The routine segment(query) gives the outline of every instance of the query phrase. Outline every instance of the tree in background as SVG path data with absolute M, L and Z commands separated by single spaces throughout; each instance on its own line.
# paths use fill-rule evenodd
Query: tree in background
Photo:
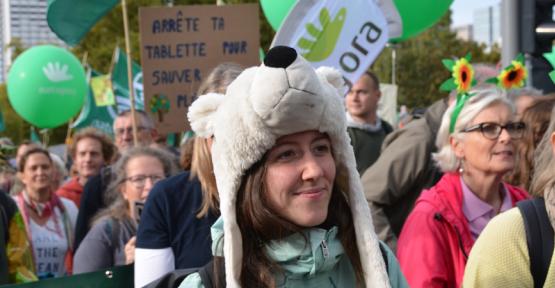
M 427 107 L 438 99 L 445 97 L 448 93 L 438 91 L 441 83 L 450 77 L 448 70 L 444 68 L 441 60 L 445 58 L 462 57 L 470 52 L 472 56 L 472 63 L 486 63 L 497 64 L 500 59 L 500 52 L 498 47 L 494 47 L 490 53 L 485 53 L 485 46 L 474 42 L 457 39 L 455 32 L 451 31 L 451 13 L 450 11 L 433 26 L 418 36 L 394 45 L 397 51 L 396 72 L 396 83 L 398 87 L 398 99 L 399 105 L 406 105 L 410 107 Z M 372 70 L 376 72 L 382 82 L 391 83 L 392 60 L 390 47 L 384 49 L 372 66 Z
M 396 44 L 397 56 L 397 84 L 399 88 L 399 105 L 406 105 L 410 107 L 425 107 L 447 94 L 439 91 L 439 87 L 443 81 L 449 77 L 449 72 L 442 66 L 441 59 L 449 57 L 461 57 L 470 52 L 474 63 L 497 63 L 500 58 L 499 48 L 494 48 L 490 54 L 483 51 L 485 47 L 472 42 L 464 41 L 456 38 L 455 33 L 450 30 L 451 19 L 450 11 L 438 23 L 418 36 L 403 42 Z M 121 5 L 118 5 L 97 23 L 80 44 L 71 49 L 80 60 L 86 51 L 88 62 L 94 69 L 103 73 L 109 72 L 113 51 L 116 46 L 124 47 L 124 37 Z M 24 139 L 29 139 L 29 124 L 19 117 L 11 107 L 8 102 L 5 85 L 0 85 L 0 103 L 7 128 L 0 136 L 7 136 L 11 138 L 17 143 Z M 166 0 L 133 0 L 128 3 L 128 11 L 133 61 L 140 63 L 139 26 L 139 19 L 138 15 L 139 7 L 158 6 L 165 4 Z M 385 48 L 372 67 L 384 83 L 391 82 L 391 48 Z M 259 9 L 261 46 L 264 51 L 268 50 L 275 33 L 268 23 L 261 9 Z M 50 135 L 50 144 L 63 143 L 67 132 L 67 125 L 53 129 Z M 216 4 L 216 0 L 173 0 L 175 5 Z M 258 3 L 258 0 L 225 0 L 225 4 Z M 20 53 L 22 45 L 15 40 L 11 45 Z

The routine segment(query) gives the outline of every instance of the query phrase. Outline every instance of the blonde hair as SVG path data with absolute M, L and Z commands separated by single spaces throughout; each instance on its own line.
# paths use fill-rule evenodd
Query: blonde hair
M 207 139 L 200 137 L 195 137 L 193 141 L 194 141 L 193 155 L 191 164 L 190 179 L 197 177 L 201 185 L 203 197 L 201 206 L 196 216 L 200 218 L 208 214 L 209 210 L 219 214 L 219 197 L 217 189 L 215 176 L 213 172 L 213 168 L 212 159 L 209 146 L 208 145 Z
M 436 139 L 436 145 L 438 149 L 438 153 L 433 153 L 432 156 L 438 166 L 444 173 L 456 171 L 461 165 L 460 160 L 456 156 L 450 144 L 450 136 L 460 141 L 464 139 L 466 133 L 461 132 L 480 112 L 493 105 L 499 103 L 506 105 L 514 113 L 515 109 L 511 102 L 508 100 L 504 91 L 499 89 L 478 89 L 470 92 L 473 96 L 466 102 L 456 120 L 455 128 L 452 134 L 449 130 L 452 116 L 456 103 L 452 104 L 443 115 L 441 124 Z

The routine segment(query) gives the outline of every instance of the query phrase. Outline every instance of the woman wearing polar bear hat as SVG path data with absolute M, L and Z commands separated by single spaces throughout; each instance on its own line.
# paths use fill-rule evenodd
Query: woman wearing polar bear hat
M 392 253 L 377 238 L 374 232 L 369 211 L 356 168 L 356 163 L 347 133 L 344 108 L 339 91 L 343 84 L 342 75 L 332 68 L 320 68 L 316 71 L 290 47 L 279 46 L 270 50 L 261 66 L 247 69 L 229 86 L 225 98 L 214 94 L 199 98 L 191 107 L 192 111 L 216 111 L 212 113 L 197 113 L 189 116 L 193 126 L 213 129 L 212 159 L 220 198 L 221 217 L 212 227 L 215 287 L 405 287 L 406 283 Z M 200 273 L 188 275 L 179 287 L 204 287 Z M 202 110 L 202 106 L 219 108 Z M 195 125 L 198 121 L 206 125 Z

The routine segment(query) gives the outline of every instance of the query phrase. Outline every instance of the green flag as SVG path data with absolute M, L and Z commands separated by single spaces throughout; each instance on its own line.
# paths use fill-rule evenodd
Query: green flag
M 72 128 L 79 129 L 92 126 L 110 135 L 114 135 L 113 134 L 112 124 L 117 114 L 116 110 L 114 106 L 97 106 L 94 97 L 94 93 L 89 86 L 89 91 L 87 96 L 83 107 L 77 119 L 72 123 Z M 101 76 L 97 71 L 91 70 L 90 78 Z
M 112 85 L 116 99 L 118 111 L 130 110 L 130 104 L 128 84 L 127 63 L 127 55 L 120 49 L 116 47 L 115 55 L 116 55 L 114 67 L 112 71 Z M 134 62 L 132 64 L 133 82 L 133 86 L 135 98 L 135 109 L 144 110 L 143 81 L 141 66 Z
M 5 125 L 3 115 L 0 109 L 0 132 L 5 131 Z
M 119 2 L 119 0 L 48 0 L 47 15 L 47 22 L 51 30 L 61 39 L 68 44 L 73 46 L 79 43 L 80 41 L 93 26 Z
M 41 143 L 40 137 L 39 136 L 33 127 L 31 125 L 30 130 L 30 141 L 34 143 Z

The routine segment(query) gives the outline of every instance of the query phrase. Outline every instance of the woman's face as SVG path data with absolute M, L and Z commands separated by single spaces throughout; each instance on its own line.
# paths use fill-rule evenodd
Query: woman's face
M 50 186 L 52 182 L 52 174 L 53 176 L 52 167 L 52 163 L 48 157 L 42 153 L 33 153 L 28 156 L 24 167 L 22 172 L 20 172 L 20 178 L 24 185 L 27 192 L 31 193 L 39 193 L 43 191 L 49 191 Z
M 476 130 L 466 133 L 465 138 L 461 141 L 454 140 L 451 142 L 454 147 L 454 151 L 459 159 L 463 159 L 463 167 L 466 174 L 471 175 L 475 172 L 487 175 L 502 175 L 512 170 L 515 164 L 515 140 L 511 138 L 506 129 L 502 129 L 498 138 L 493 140 L 485 137 L 480 130 Z M 496 123 L 500 125 L 505 125 L 513 120 L 514 116 L 510 108 L 501 103 L 496 103 L 484 109 L 469 123 L 467 127 L 471 127 L 483 123 Z
M 134 201 L 145 201 L 153 185 L 160 180 L 165 178 L 165 175 L 163 165 L 160 160 L 152 156 L 148 156 L 144 155 L 135 157 L 128 161 L 126 168 L 125 166 L 127 178 L 122 184 L 121 189 L 124 198 L 128 201 L 130 205 L 131 208 Z
M 279 138 L 273 148 L 268 152 L 266 173 L 264 179 L 266 195 L 272 210 L 285 219 L 301 227 L 312 227 L 323 223 L 327 217 L 329 204 L 336 173 L 336 168 L 332 152 L 331 143 L 327 135 L 316 131 L 309 131 L 289 135 Z

